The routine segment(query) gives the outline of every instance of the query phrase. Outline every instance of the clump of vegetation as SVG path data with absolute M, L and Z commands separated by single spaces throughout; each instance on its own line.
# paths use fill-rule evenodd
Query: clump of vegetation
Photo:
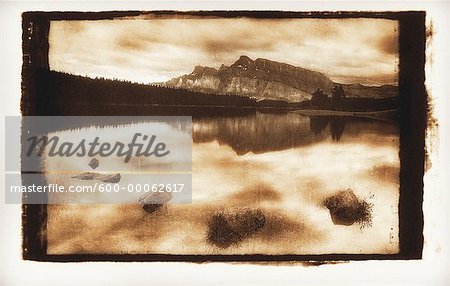
M 208 228 L 207 239 L 210 243 L 215 245 L 220 248 L 226 248 L 232 245 L 235 245 L 262 229 L 266 223 L 266 218 L 263 212 L 259 208 L 253 209 L 246 208 L 242 209 L 236 209 L 229 211 L 218 211 L 213 214 L 208 223 Z
M 346 189 L 339 192 L 332 196 L 327 198 L 323 201 L 323 205 L 328 208 L 330 212 L 331 218 L 334 224 L 339 225 L 344 225 L 349 226 L 357 223 L 363 228 L 372 226 L 372 210 L 373 204 L 370 203 L 363 199 L 358 198 L 351 189 Z

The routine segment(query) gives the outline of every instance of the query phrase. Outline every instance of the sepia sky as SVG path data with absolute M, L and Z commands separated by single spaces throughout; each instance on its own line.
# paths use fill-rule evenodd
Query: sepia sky
M 262 58 L 283 62 L 324 73 L 337 83 L 359 83 L 367 85 L 397 84 L 398 64 L 398 25 L 396 21 L 380 19 L 297 19 L 197 18 L 105 20 L 93 21 L 52 21 L 49 38 L 50 48 L 49 57 L 51 69 L 65 72 L 93 77 L 115 78 L 145 83 L 165 81 L 191 72 L 196 65 L 210 66 L 218 68 L 221 64 L 230 65 L 242 55 L 246 55 L 253 59 Z

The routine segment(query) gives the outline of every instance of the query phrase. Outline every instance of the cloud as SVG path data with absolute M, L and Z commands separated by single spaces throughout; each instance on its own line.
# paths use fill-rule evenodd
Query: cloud
M 191 72 L 194 66 L 199 65 L 218 67 L 222 64 L 231 64 L 242 54 L 255 58 L 264 58 L 284 62 L 325 73 L 334 80 L 352 78 L 352 82 L 383 84 L 396 81 L 398 58 L 398 29 L 396 21 L 379 19 L 263 19 L 238 18 L 159 18 L 153 19 L 104 20 L 98 21 L 57 21 L 51 23 L 50 38 L 50 65 L 52 69 L 83 75 L 120 78 L 144 83 L 162 81 Z M 384 79 L 378 83 L 378 78 Z
M 399 51 L 398 36 L 394 33 L 390 33 L 380 38 L 378 44 L 378 48 L 384 52 L 390 55 L 396 55 Z

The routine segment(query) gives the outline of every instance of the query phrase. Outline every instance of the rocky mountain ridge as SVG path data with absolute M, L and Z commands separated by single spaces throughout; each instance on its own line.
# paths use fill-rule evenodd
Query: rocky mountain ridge
M 225 95 L 230 94 L 267 99 L 283 100 L 291 102 L 297 102 L 311 99 L 311 95 L 315 90 L 320 89 L 327 94 L 331 94 L 331 91 L 336 84 L 328 77 L 322 73 L 284 63 L 273 61 L 266 59 L 260 58 L 253 60 L 247 56 L 242 56 L 235 62 L 229 66 L 222 64 L 220 68 L 216 69 L 211 67 L 196 66 L 192 73 L 175 78 L 163 83 L 158 84 L 166 87 L 181 88 L 208 93 L 221 94 Z M 395 86 L 370 87 L 361 85 L 344 85 L 347 95 L 351 97 L 384 98 L 383 97 L 396 96 L 397 92 Z

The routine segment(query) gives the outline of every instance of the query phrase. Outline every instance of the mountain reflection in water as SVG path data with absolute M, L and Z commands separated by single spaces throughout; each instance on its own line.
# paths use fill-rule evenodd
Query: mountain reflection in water
M 229 145 L 239 156 L 251 152 L 257 154 L 274 151 L 279 151 L 312 144 L 324 141 L 330 138 L 334 141 L 340 141 L 343 137 L 349 139 L 363 136 L 368 133 L 379 135 L 398 135 L 398 127 L 396 122 L 352 117 L 334 116 L 305 116 L 293 113 L 278 114 L 258 113 L 252 115 L 237 117 L 222 117 L 203 119 L 193 119 L 193 143 L 204 143 L 216 140 L 220 144 Z

